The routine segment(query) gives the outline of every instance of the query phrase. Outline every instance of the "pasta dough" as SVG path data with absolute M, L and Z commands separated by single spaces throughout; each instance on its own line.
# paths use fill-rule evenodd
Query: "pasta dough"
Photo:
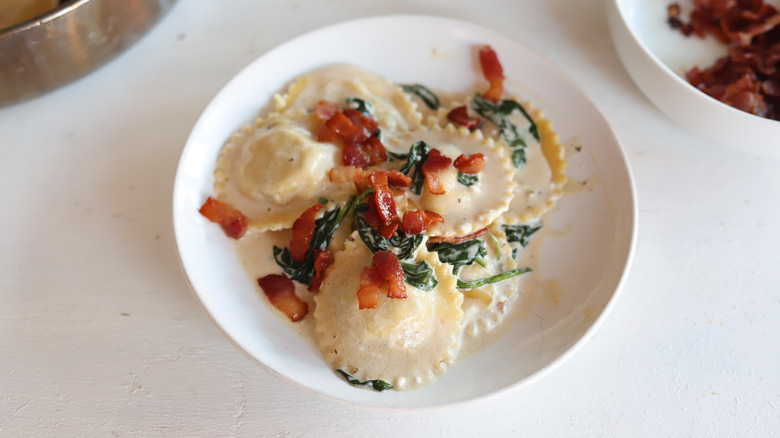
M 342 369 L 360 380 L 380 379 L 393 384 L 396 389 L 412 389 L 431 382 L 435 377 L 445 371 L 454 361 L 460 346 L 463 295 L 456 289 L 456 277 L 452 275 L 450 267 L 439 263 L 435 255 L 428 253 L 422 245 L 413 260 L 417 262 L 424 261 L 433 267 L 439 284 L 431 291 L 423 291 L 407 284 L 407 299 L 391 299 L 381 295 L 376 309 L 359 309 L 357 295 L 362 269 L 371 264 L 372 253 L 354 233 L 344 250 L 335 255 L 335 259 L 319 292 L 315 297 L 316 308 L 314 314 L 316 325 L 315 330 L 323 356 L 334 369 Z
M 478 174 L 478 182 L 470 187 L 458 182 L 458 170 L 452 166 L 440 174 L 440 179 L 445 190 L 445 195 L 433 195 L 425 188 L 420 195 L 408 194 L 410 205 L 406 208 L 435 211 L 443 217 L 444 222 L 434 224 L 426 230 L 429 235 L 441 235 L 445 236 L 464 235 L 483 228 L 495 220 L 508 209 L 513 196 L 515 185 L 512 179 L 514 172 L 505 149 L 496 145 L 492 139 L 484 139 L 480 131 L 469 132 L 466 128 L 456 128 L 451 124 L 443 128 L 433 125 L 429 129 L 409 132 L 407 141 L 423 141 L 431 148 L 437 149 L 444 155 L 454 160 L 461 154 L 470 155 L 481 153 L 485 156 L 486 167 Z
M 357 98 L 369 103 L 373 109 L 373 115 L 379 123 L 385 146 L 391 150 L 398 146 L 397 139 L 410 130 L 420 128 L 422 116 L 417 110 L 417 105 L 398 85 L 383 77 L 356 66 L 344 65 L 334 65 L 320 68 L 296 80 L 289 88 L 287 94 L 275 96 L 277 111 L 281 113 L 313 110 L 319 101 L 326 100 L 341 106 L 349 99 Z
M 219 200 L 227 203 L 243 212 L 250 219 L 250 226 L 262 230 L 276 230 L 290 227 L 299 215 L 325 195 L 334 202 L 344 202 L 354 191 L 353 186 L 332 184 L 328 179 L 328 171 L 340 162 L 340 149 L 331 144 L 318 142 L 313 139 L 310 131 L 311 115 L 299 113 L 291 116 L 282 117 L 277 114 L 258 120 L 253 126 L 244 128 L 226 143 L 218 160 L 215 176 L 215 192 Z

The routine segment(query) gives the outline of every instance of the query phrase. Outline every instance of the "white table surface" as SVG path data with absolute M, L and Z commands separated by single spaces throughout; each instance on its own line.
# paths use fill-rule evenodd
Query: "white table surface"
M 3 191 L 0 225 L 0 436 L 270 436 L 773 436 L 780 428 L 780 162 L 744 154 L 693 135 L 659 112 L 640 92 L 623 69 L 609 38 L 603 0 L 370 1 L 366 0 L 227 1 L 181 0 L 154 30 L 122 56 L 86 78 L 40 98 L 0 110 L 0 185 Z M 259 368 L 220 334 L 191 291 L 178 262 L 171 226 L 172 185 L 180 152 L 195 121 L 214 94 L 242 67 L 280 43 L 321 26 L 348 19 L 391 13 L 442 15 L 492 28 L 539 52 L 567 71 L 610 120 L 626 151 L 635 179 L 639 202 L 639 232 L 634 262 L 621 296 L 599 330 L 575 355 L 539 380 L 485 401 L 432 412 L 396 413 L 361 410 L 326 401 L 291 386 Z

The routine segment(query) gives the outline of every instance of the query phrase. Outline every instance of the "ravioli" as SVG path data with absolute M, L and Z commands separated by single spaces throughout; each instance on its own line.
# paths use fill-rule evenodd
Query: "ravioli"
M 433 268 L 439 284 L 430 291 L 422 291 L 406 283 L 407 299 L 391 299 L 381 295 L 376 309 L 359 309 L 357 295 L 362 269 L 371 264 L 372 254 L 355 233 L 347 243 L 344 250 L 336 254 L 334 264 L 330 267 L 320 290 L 314 299 L 316 306 L 313 315 L 316 322 L 315 331 L 323 357 L 335 369 L 341 369 L 361 380 L 380 379 L 390 383 L 398 390 L 412 389 L 429 383 L 453 364 L 460 346 L 463 296 L 456 288 L 456 279 L 449 266 L 444 265 L 422 245 L 413 259 L 414 263 L 425 261 Z
M 532 135 L 526 135 L 524 139 L 527 144 L 525 148 L 526 163 L 515 171 L 514 180 L 517 184 L 513 198 L 507 213 L 502 216 L 500 222 L 510 224 L 527 223 L 537 219 L 554 206 L 555 202 L 563 195 L 563 188 L 568 180 L 565 174 L 566 167 L 565 150 L 559 142 L 559 135 L 554 130 L 551 122 L 545 118 L 542 111 L 534 108 L 528 103 L 522 104 L 535 124 L 541 141 L 537 141 Z M 507 118 L 521 131 L 528 131 L 531 124 L 519 111 L 515 111 Z M 487 123 L 483 130 L 487 136 L 497 139 L 497 143 L 506 145 L 495 125 Z
M 312 137 L 310 129 L 312 115 L 300 112 L 286 117 L 274 114 L 264 119 L 258 119 L 254 125 L 245 127 L 230 138 L 223 148 L 217 163 L 214 189 L 218 199 L 242 211 L 249 219 L 250 227 L 262 230 L 277 230 L 291 227 L 297 217 L 323 197 L 335 202 L 346 201 L 354 191 L 353 186 L 332 184 L 328 178 L 328 171 L 340 162 L 341 150 L 333 144 L 316 142 Z
M 482 334 L 493 330 L 509 313 L 514 300 L 520 292 L 518 287 L 524 276 L 516 276 L 509 279 L 471 289 L 461 289 L 464 296 L 464 336 L 477 337 Z M 518 265 L 512 255 L 513 251 L 501 234 L 501 239 L 483 238 L 487 252 L 485 259 L 485 266 L 476 263 L 462 267 L 457 275 L 463 282 L 468 282 L 502 273 L 516 269 Z
M 432 149 L 437 149 L 444 155 L 454 160 L 462 154 L 467 156 L 479 153 L 484 155 L 486 166 L 477 176 L 477 182 L 472 185 L 465 185 L 458 181 L 458 170 L 452 166 L 438 175 L 446 193 L 442 195 L 434 195 L 424 188 L 419 196 L 408 192 L 407 209 L 418 209 L 434 211 L 441 215 L 444 221 L 430 226 L 426 234 L 444 236 L 465 235 L 483 228 L 494 221 L 508 209 L 513 196 L 515 185 L 513 178 L 514 172 L 505 149 L 497 146 L 493 140 L 484 138 L 480 131 L 469 132 L 466 128 L 456 128 L 450 124 L 443 128 L 432 124 L 428 129 L 409 132 L 407 143 L 414 141 L 423 141 Z
M 284 113 L 300 111 L 312 111 L 322 99 L 343 106 L 348 99 L 359 98 L 372 106 L 374 118 L 378 121 L 385 147 L 392 150 L 399 146 L 397 139 L 407 132 L 420 127 L 422 116 L 417 109 L 417 105 L 401 87 L 388 79 L 359 67 L 348 65 L 330 65 L 313 71 L 296 80 L 289 88 L 287 94 L 275 96 L 277 112 Z

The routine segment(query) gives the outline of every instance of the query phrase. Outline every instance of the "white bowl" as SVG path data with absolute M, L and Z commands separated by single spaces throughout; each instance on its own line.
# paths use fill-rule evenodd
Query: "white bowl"
M 738 110 L 710 97 L 689 84 L 684 78 L 685 72 L 694 66 L 707 67 L 726 52 L 725 48 L 714 42 L 712 38 L 702 40 L 696 37 L 686 37 L 666 24 L 667 5 L 673 0 L 609 0 L 607 8 L 608 22 L 614 44 L 627 71 L 644 94 L 663 112 L 677 123 L 693 132 L 724 145 L 757 155 L 771 157 L 780 157 L 780 122 L 760 117 Z M 681 0 L 681 5 L 686 6 L 692 0 Z
M 240 72 L 215 97 L 195 125 L 182 154 L 175 181 L 173 209 L 175 236 L 182 264 L 194 290 L 213 319 L 235 345 L 268 371 L 298 386 L 330 399 L 362 407 L 409 409 L 438 407 L 482 398 L 525 383 L 553 368 L 589 338 L 613 301 L 625 277 L 635 242 L 636 206 L 633 182 L 622 149 L 605 119 L 583 93 L 549 62 L 513 41 L 482 28 L 453 20 L 420 16 L 386 16 L 348 22 L 320 29 L 295 39 L 267 53 Z M 247 277 L 228 238 L 218 227 L 201 217 L 197 209 L 213 191 L 213 171 L 220 148 L 231 133 L 257 116 L 272 96 L 297 76 L 315 67 L 338 62 L 359 65 L 402 83 L 420 83 L 445 91 L 468 91 L 481 76 L 475 71 L 474 48 L 486 44 L 493 45 L 505 69 L 507 90 L 529 99 L 543 110 L 567 145 L 583 145 L 571 158 L 569 176 L 577 190 L 561 199 L 546 226 L 553 230 L 543 249 L 539 272 L 543 281 L 552 279 L 560 286 L 544 305 L 536 306 L 492 346 L 460 361 L 437 382 L 420 390 L 377 392 L 349 385 L 328 367 L 316 349 L 298 337 L 286 322 L 272 312 L 254 281 Z

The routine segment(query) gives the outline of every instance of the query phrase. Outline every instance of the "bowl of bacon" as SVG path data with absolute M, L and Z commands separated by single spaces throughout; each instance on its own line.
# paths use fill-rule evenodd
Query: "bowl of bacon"
M 780 157 L 780 71 L 780 11 L 775 0 L 678 0 L 614 0 L 608 4 L 609 27 L 618 53 L 629 74 L 645 95 L 663 112 L 681 126 L 724 145 L 762 156 Z

